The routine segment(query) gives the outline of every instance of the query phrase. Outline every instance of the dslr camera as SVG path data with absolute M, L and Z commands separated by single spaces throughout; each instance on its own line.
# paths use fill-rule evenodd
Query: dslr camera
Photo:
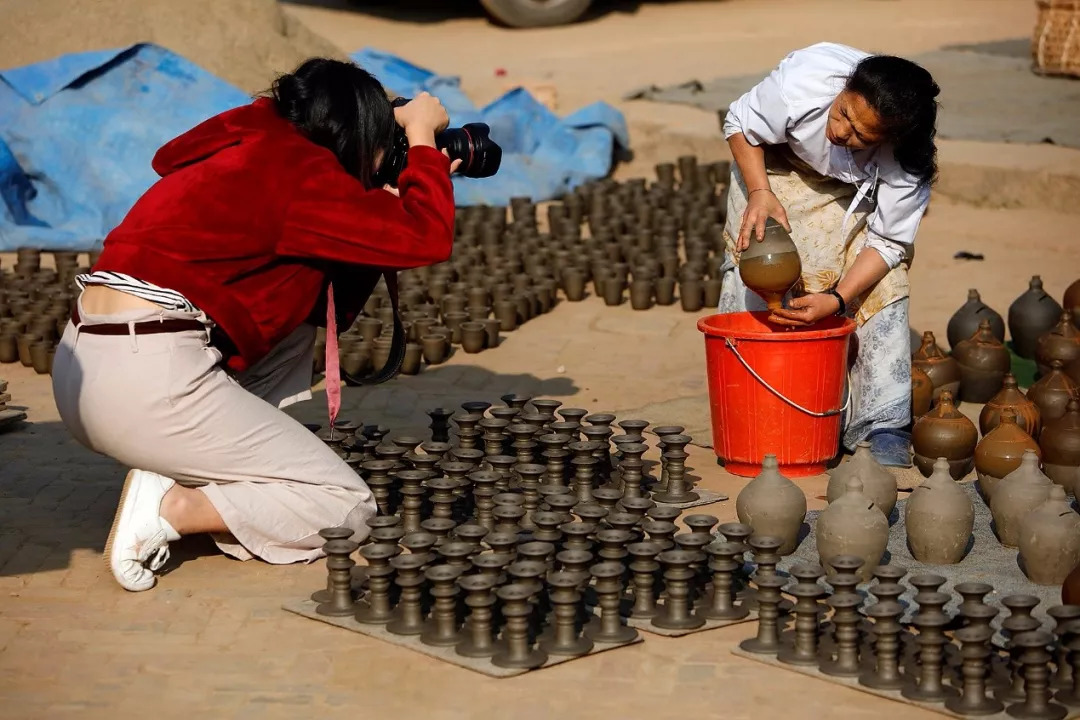
M 436 148 L 446 150 L 451 160 L 462 160 L 456 173 L 470 178 L 482 178 L 494 176 L 501 165 L 502 148 L 490 138 L 490 127 L 484 123 L 470 123 L 458 128 L 448 128 L 435 135 Z M 392 146 L 374 179 L 376 188 L 387 184 L 396 188 L 400 172 L 406 167 L 409 144 L 403 128 L 398 126 Z M 411 98 L 399 98 L 392 101 L 393 107 L 399 107 L 409 102 Z

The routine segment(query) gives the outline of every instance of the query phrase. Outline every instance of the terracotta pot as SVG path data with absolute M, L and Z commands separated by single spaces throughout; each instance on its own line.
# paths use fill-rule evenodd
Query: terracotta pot
M 465 312 L 467 301 L 463 295 L 451 293 L 443 297 L 441 301 L 441 312 L 444 318 L 447 313 L 452 312 Z
M 410 342 L 406 344 L 404 356 L 400 371 L 404 375 L 415 375 L 419 373 L 421 368 L 422 349 L 422 345 Z
M 31 364 L 37 374 L 48 374 L 49 370 L 49 351 L 52 347 L 51 343 L 44 341 L 39 341 L 30 345 Z
M 498 346 L 500 337 L 501 323 L 499 319 L 495 318 L 488 318 L 483 321 L 485 332 L 485 346 L 488 348 L 494 348 Z
M 518 324 L 518 310 L 517 303 L 512 300 L 497 300 L 494 307 L 496 319 L 498 319 L 501 331 L 508 332 L 515 330 Z
M 1063 368 L 1063 372 L 1075 383 L 1080 387 L 1080 358 L 1076 358 L 1069 363 Z
M 833 502 L 846 492 L 847 482 L 851 477 L 858 477 L 863 485 L 863 493 L 869 497 L 888 519 L 897 501 L 897 482 L 891 472 L 877 462 L 870 450 L 872 444 L 866 440 L 857 442 L 856 449 L 851 458 L 839 465 L 831 471 L 826 493 L 827 502 Z
M 20 363 L 26 367 L 32 367 L 32 359 L 30 351 L 31 346 L 35 343 L 41 341 L 40 337 L 32 334 L 25 333 L 17 336 L 17 347 Z
M 1030 400 L 1018 388 L 1015 378 L 1011 373 L 1007 373 L 1002 382 L 1002 389 L 988 401 L 980 413 L 979 420 L 980 432 L 985 435 L 999 424 L 1002 411 L 1007 407 L 1012 408 L 1016 414 L 1016 423 L 1033 438 L 1038 438 L 1042 427 L 1041 416 L 1038 406 Z
M 634 310 L 646 310 L 652 307 L 653 301 L 653 281 L 649 280 L 640 280 L 636 279 L 630 283 L 630 297 L 631 305 Z
M 862 483 L 857 477 L 850 477 L 848 481 L 845 493 L 823 510 L 819 515 L 814 529 L 820 561 L 823 567 L 830 568 L 832 559 L 843 554 L 860 558 L 864 563 L 858 573 L 860 580 L 866 582 L 880 562 L 887 545 L 889 530 L 888 522 L 883 514 L 863 492 Z
M 1045 332 L 1051 329 L 1059 320 L 1062 310 L 1061 306 L 1043 290 L 1041 276 L 1035 275 L 1030 280 L 1029 289 L 1019 296 L 1010 306 L 1008 313 L 1008 324 L 1014 352 L 1021 357 L 1030 359 L 1035 356 L 1037 339 Z
M 682 308 L 685 312 L 696 312 L 701 310 L 703 306 L 704 296 L 704 291 L 702 279 L 692 278 L 682 280 L 679 284 L 679 296 Z
M 1007 408 L 1002 411 L 1000 423 L 979 441 L 975 454 L 975 464 L 979 487 L 985 499 L 989 502 L 996 487 L 1004 477 L 1018 468 L 1025 451 L 1032 450 L 1041 458 L 1041 452 L 1035 440 L 1016 424 L 1016 412 L 1011 408 Z
M 1031 581 L 1039 585 L 1061 585 L 1080 561 L 1080 519 L 1066 498 L 1064 489 L 1055 485 L 1050 491 L 1048 499 L 1022 519 L 1019 537 L 1019 552 L 1024 572 Z
M 420 338 L 421 342 L 422 352 L 425 362 L 430 365 L 437 365 L 443 363 L 446 359 L 448 352 L 448 344 L 445 336 L 441 334 L 433 334 L 424 336 Z
M 1007 348 L 994 335 L 991 329 L 989 320 L 983 319 L 977 329 L 970 338 L 960 341 L 955 347 L 953 355 L 959 366 L 961 376 L 960 395 L 962 401 L 975 403 L 985 403 L 1001 389 L 1004 376 L 1009 372 L 1011 365 L 1011 357 Z
M 1074 325 L 1080 328 L 1080 278 L 1069 285 L 1063 296 L 1063 301 L 1062 305 L 1063 309 L 1068 310 L 1072 312 Z
M 704 281 L 704 307 L 709 308 L 718 308 L 722 290 L 722 280 L 718 277 L 710 277 Z
M 1039 459 L 1035 451 L 1025 451 L 1019 468 L 1008 475 L 998 484 L 989 503 L 994 522 L 994 530 L 1000 542 L 1007 547 L 1017 547 L 1019 541 L 1021 522 L 1031 512 L 1044 503 L 1049 496 L 1053 484 L 1039 469 Z
M 584 300 L 586 289 L 586 275 L 584 271 L 578 268 L 568 267 L 562 271 L 562 280 L 564 293 L 568 301 L 576 302 Z
M 483 322 L 467 321 L 460 324 L 461 340 L 461 344 L 464 351 L 468 353 L 477 353 L 483 350 L 486 342 L 486 332 Z
M 781 555 L 787 555 L 795 550 L 807 509 L 807 502 L 802 490 L 779 472 L 776 456 L 768 453 L 764 458 L 761 472 L 741 490 L 737 497 L 736 506 L 739 521 L 751 527 L 755 536 L 777 538 L 782 543 L 778 551 Z
M 951 392 L 943 391 L 937 405 L 928 413 L 917 420 L 914 425 L 912 435 L 914 462 L 924 476 L 929 477 L 937 458 L 945 458 L 950 464 L 952 477 L 957 480 L 961 479 L 972 469 L 978 437 L 978 431 L 970 420 L 956 409 Z
M 1064 366 L 1080 357 L 1080 331 L 1073 325 L 1073 314 L 1068 310 L 1064 310 L 1056 326 L 1042 335 L 1037 341 L 1036 356 L 1039 372 L 1043 374 L 1049 373 L 1051 361 L 1060 360 Z
M 915 366 L 911 366 L 912 382 L 912 406 L 911 411 L 913 420 L 919 418 L 931 409 L 933 401 L 933 384 L 928 375 L 921 369 Z
M 1073 605 L 1080 604 L 1080 563 L 1070 572 L 1070 573 L 1062 585 L 1061 596 L 1061 600 L 1064 605 Z
M 910 496 L 905 506 L 905 522 L 908 543 L 914 558 L 920 562 L 935 565 L 945 565 L 959 563 L 966 554 L 974 523 L 974 510 L 971 498 L 951 477 L 949 464 L 943 457 L 935 462 L 933 472 Z
M 468 322 L 468 314 L 463 311 L 451 311 L 443 314 L 443 318 L 446 325 L 451 331 L 450 342 L 454 344 L 461 344 L 462 338 L 461 327 L 463 323 Z
M 1075 495 L 1080 489 L 1080 413 L 1080 402 L 1075 398 L 1069 402 L 1065 415 L 1047 425 L 1040 437 L 1040 446 L 1042 450 L 1044 463 L 1044 471 L 1054 482 L 1063 486 Z
M 971 337 L 979 327 L 982 320 L 989 321 L 991 331 L 1000 343 L 1004 343 L 1005 337 L 1005 326 L 1004 321 L 998 313 L 981 301 L 978 289 L 969 289 L 967 302 L 958 309 L 949 320 L 947 327 L 947 338 L 950 348 L 955 348 L 962 341 Z
M 934 400 L 938 401 L 943 391 L 948 391 L 954 398 L 958 396 L 961 378 L 959 365 L 955 358 L 946 355 L 937 345 L 933 332 L 927 330 L 923 335 L 921 346 L 915 353 L 912 360 L 913 365 L 920 368 L 929 376 L 934 387 Z
M 1062 370 L 1061 362 L 1056 360 L 1051 362 L 1051 369 L 1049 373 L 1038 380 L 1028 389 L 1027 396 L 1039 409 L 1042 421 L 1044 427 L 1064 415 L 1069 401 L 1078 390 L 1078 385 L 1071 380 Z
M 675 303 L 675 292 L 676 280 L 672 277 L 661 277 L 656 280 L 655 287 L 655 297 L 657 305 L 669 306 Z
M 9 332 L 0 335 L 0 363 L 12 363 L 19 360 L 19 352 L 16 334 Z
M 347 375 L 355 377 L 359 377 L 369 372 L 371 368 L 371 355 L 370 346 L 361 344 L 355 346 L 341 359 L 341 369 Z
M 602 293 L 606 306 L 617 306 L 621 304 L 623 300 L 624 288 L 624 283 L 614 276 L 610 276 L 602 281 Z

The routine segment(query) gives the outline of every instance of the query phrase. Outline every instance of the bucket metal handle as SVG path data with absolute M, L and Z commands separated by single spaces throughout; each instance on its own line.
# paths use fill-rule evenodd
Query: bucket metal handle
M 733 340 L 728 337 L 724 337 L 725 343 L 732 351 L 736 358 L 751 375 L 767 389 L 783 401 L 798 410 L 813 417 L 821 418 L 837 416 L 846 411 L 850 403 L 850 392 L 845 393 L 846 397 L 844 405 L 840 408 L 821 412 L 810 410 L 798 404 L 778 391 L 756 372 L 744 359 L 739 352 Z

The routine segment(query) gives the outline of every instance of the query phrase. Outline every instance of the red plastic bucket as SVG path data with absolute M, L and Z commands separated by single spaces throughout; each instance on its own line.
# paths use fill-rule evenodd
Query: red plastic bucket
M 714 448 L 730 473 L 749 477 L 758 474 L 765 454 L 776 454 L 781 472 L 788 477 L 805 477 L 825 472 L 825 463 L 837 454 L 840 437 L 849 340 L 856 327 L 851 319 L 835 317 L 821 321 L 809 330 L 794 330 L 767 323 L 768 311 L 709 315 L 698 320 L 698 329 L 704 332 Z

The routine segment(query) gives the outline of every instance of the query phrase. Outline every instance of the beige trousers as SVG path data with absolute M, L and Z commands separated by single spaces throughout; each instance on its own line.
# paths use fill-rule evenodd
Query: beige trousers
M 208 332 L 194 331 L 148 335 L 107 336 L 82 333 L 70 322 L 55 355 L 53 373 L 54 396 L 63 422 L 79 442 L 130 467 L 156 472 L 204 492 L 231 532 L 213 537 L 221 551 L 243 560 L 257 557 L 271 563 L 309 561 L 322 557 L 320 529 L 337 525 L 352 528 L 357 542 L 368 535 L 367 520 L 377 513 L 373 496 L 363 480 L 315 435 L 278 408 L 309 396 L 315 328 L 302 325 L 258 364 L 235 378 L 224 369 L 220 352 L 208 344 Z M 82 324 L 143 322 L 169 318 L 206 320 L 205 315 L 147 308 L 105 316 L 84 314 L 80 303 Z

